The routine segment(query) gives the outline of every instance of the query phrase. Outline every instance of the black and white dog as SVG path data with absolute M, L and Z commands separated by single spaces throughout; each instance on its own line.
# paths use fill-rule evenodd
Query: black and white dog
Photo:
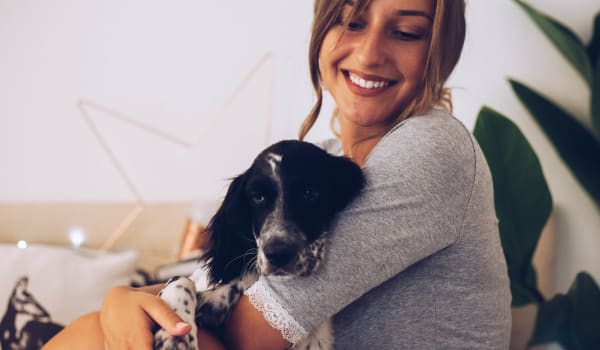
M 161 295 L 183 319 L 192 323 L 193 318 L 200 327 L 214 327 L 222 324 L 245 289 L 255 282 L 259 275 L 306 276 L 316 271 L 324 258 L 324 246 L 329 228 L 334 218 L 361 190 L 364 180 L 361 169 L 348 158 L 332 156 L 320 148 L 309 143 L 297 141 L 282 141 L 271 146 L 260 153 L 248 170 L 233 180 L 222 204 L 208 225 L 209 239 L 209 248 L 202 259 L 206 262 L 210 289 L 196 292 L 194 284 L 189 278 L 179 278 L 168 282 Z M 155 334 L 155 349 L 196 349 L 195 328 L 186 337 L 171 337 L 163 329 Z M 315 334 L 318 340 L 311 336 L 296 347 L 311 348 L 311 344 L 322 344 L 318 348 L 326 349 L 332 347 L 332 337 L 328 321 Z

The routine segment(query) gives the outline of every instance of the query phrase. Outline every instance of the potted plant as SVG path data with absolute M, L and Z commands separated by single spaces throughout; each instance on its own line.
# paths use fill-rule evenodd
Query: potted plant
M 486 106 L 479 113 L 474 130 L 474 134 L 481 146 L 490 166 L 494 182 L 496 211 L 500 222 L 500 234 L 508 266 L 514 307 L 535 304 L 538 308 L 528 346 L 557 342 L 567 349 L 600 349 L 600 289 L 592 277 L 587 272 L 580 272 L 566 294 L 557 294 L 547 300 L 538 289 L 532 260 L 541 232 L 552 210 L 552 199 L 538 159 L 527 140 L 514 123 L 500 113 Z M 600 14 L 596 16 L 592 40 L 586 45 L 567 27 L 519 0 L 515 0 L 558 49 L 584 78 L 591 90 L 591 129 L 581 125 L 578 120 L 548 99 L 517 80 L 509 79 L 510 85 L 517 96 L 551 141 L 561 158 L 594 201 L 600 211 L 600 114 Z

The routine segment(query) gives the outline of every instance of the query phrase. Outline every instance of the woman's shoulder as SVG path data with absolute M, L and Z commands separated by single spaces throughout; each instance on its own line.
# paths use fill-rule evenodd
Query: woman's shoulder
M 470 133 L 463 123 L 453 115 L 445 110 L 437 109 L 432 109 L 424 113 L 410 117 L 397 125 L 389 132 L 388 136 L 395 135 L 398 137 L 405 137 L 411 134 L 415 141 L 423 140 L 427 142 L 433 138 L 445 140 L 455 140 L 459 142 L 471 142 L 471 137 Z
M 408 157 L 412 160 L 421 160 L 434 162 L 440 165 L 459 162 L 468 162 L 474 160 L 474 140 L 471 134 L 461 121 L 448 112 L 438 109 L 431 109 L 425 113 L 413 116 L 403 121 L 390 130 L 382 139 L 372 152 L 370 158 L 388 163 L 394 159 L 402 160 Z

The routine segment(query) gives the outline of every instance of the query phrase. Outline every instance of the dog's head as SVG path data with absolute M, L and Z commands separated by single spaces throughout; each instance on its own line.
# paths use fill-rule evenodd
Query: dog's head
M 248 170 L 233 180 L 222 204 L 208 226 L 210 236 L 208 252 L 205 256 L 209 266 L 211 283 L 226 282 L 243 274 L 246 269 L 254 269 L 255 263 L 259 274 L 306 275 L 316 270 L 323 256 L 324 238 L 336 214 L 340 211 L 359 193 L 364 181 L 360 168 L 349 159 L 330 155 L 321 149 L 309 143 L 297 141 L 281 141 L 262 151 Z

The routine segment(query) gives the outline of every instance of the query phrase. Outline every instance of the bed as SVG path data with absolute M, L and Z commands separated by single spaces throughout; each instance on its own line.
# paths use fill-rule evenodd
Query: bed
M 107 291 L 115 285 L 128 285 L 137 286 L 163 281 L 174 275 L 187 275 L 197 267 L 197 257 L 201 252 L 203 229 L 213 211 L 214 203 L 160 203 L 139 205 L 123 203 L 66 203 L 62 204 L 24 203 L 0 203 L 0 316 L 0 349 L 37 349 L 56 332 L 79 316 L 99 308 Z

